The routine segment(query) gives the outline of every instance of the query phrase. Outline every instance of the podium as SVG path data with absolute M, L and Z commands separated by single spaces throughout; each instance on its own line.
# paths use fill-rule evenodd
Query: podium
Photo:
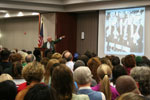
M 41 48 L 35 47 L 35 51 L 36 49 L 40 50 L 42 58 L 43 57 L 45 57 L 45 50 L 46 52 L 47 48 Z

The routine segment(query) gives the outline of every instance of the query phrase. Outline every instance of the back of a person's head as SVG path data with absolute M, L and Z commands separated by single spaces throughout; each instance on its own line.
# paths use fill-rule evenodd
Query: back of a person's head
M 17 94 L 17 90 L 16 85 L 13 81 L 9 80 L 5 80 L 7 81 L 0 82 L 0 100 L 15 100 L 15 98 Z
M 15 78 L 21 78 L 22 76 L 22 67 L 23 69 L 21 62 L 17 61 L 13 63 L 12 70 L 12 77 Z
M 33 53 L 35 57 L 40 56 L 41 56 L 41 53 L 39 49 L 35 49 L 33 52 Z
M 47 64 L 49 60 L 47 57 L 43 57 L 40 62 L 42 63 L 40 64 L 43 64 L 46 70 L 46 68 Z
M 110 66 L 106 64 L 102 64 L 98 67 L 97 71 L 97 75 L 99 79 L 100 80 L 102 80 L 100 82 L 101 86 L 100 91 L 101 91 L 105 94 L 106 100 L 111 100 L 111 96 L 112 94 L 110 88 L 110 82 L 109 78 L 113 77 L 112 76 L 112 71 Z
M 77 60 L 74 65 L 74 69 L 72 70 L 74 70 L 79 67 L 81 66 L 85 66 L 85 63 L 81 60 Z
M 145 96 L 150 95 L 150 90 L 149 92 L 150 88 L 150 68 L 148 67 L 143 66 L 139 67 L 134 67 L 131 71 L 130 75 L 134 78 L 137 83 L 138 81 L 139 87 L 139 91 L 140 89 L 141 94 Z
M 24 67 L 22 71 L 22 75 L 27 82 L 30 83 L 33 81 L 35 81 L 40 82 L 42 79 L 45 72 L 44 66 L 38 62 L 34 61 L 35 62 L 29 63 Z
M 140 93 L 138 89 L 135 81 L 131 76 L 127 75 L 122 75 L 124 76 L 120 76 L 116 81 L 116 88 L 120 95 L 124 93 L 130 92 L 134 92 L 135 93 L 140 94 Z
M 101 63 L 101 62 L 98 57 L 93 57 L 91 58 L 90 58 L 87 64 L 92 73 L 93 77 L 96 81 L 98 84 L 99 80 L 97 74 L 97 69 Z
M 8 74 L 4 74 L 6 73 L 0 75 L 0 82 L 2 82 L 8 80 L 13 80 L 12 76 Z
M 129 55 L 125 56 L 124 62 L 126 68 L 127 67 L 132 68 L 136 66 L 136 64 L 135 57 L 132 55 Z
M 58 60 L 63 57 L 62 56 L 61 54 L 56 52 L 56 53 L 53 54 L 51 58 L 54 59 L 58 59 Z
M 90 70 L 87 66 L 81 66 L 79 67 L 74 71 L 73 76 L 75 81 L 80 85 L 85 85 L 91 83 L 92 79 L 92 74 Z
M 89 59 L 89 57 L 85 55 L 84 55 L 80 55 L 78 58 L 78 60 L 82 60 L 85 64 L 86 67 Z
M 115 56 L 116 57 L 112 57 L 111 61 L 113 66 L 120 65 L 120 61 L 119 57 Z
M 16 62 L 17 61 L 21 62 L 22 58 L 22 55 L 18 53 L 17 53 L 10 55 L 10 61 L 12 62 Z
M 37 84 L 35 85 L 31 88 L 29 90 L 26 95 L 25 94 L 24 100 L 52 100 L 49 87 L 47 85 L 41 84 Z
M 53 71 L 51 82 L 51 87 L 54 88 L 57 94 L 58 100 L 71 100 L 73 91 L 74 86 L 73 88 L 73 76 L 71 71 L 65 64 L 61 64 L 57 66 Z
M 0 55 L 2 60 L 8 60 L 10 55 L 10 51 L 6 49 L 5 49 L 1 51 Z
M 64 58 L 68 61 L 69 61 L 73 60 L 73 56 L 72 56 L 71 52 L 67 51 L 69 52 L 67 52 L 64 54 Z
M 84 54 L 85 55 L 89 58 L 92 58 L 93 57 L 92 52 L 91 52 L 87 50 Z
M 106 57 L 102 57 L 104 58 L 100 58 L 100 60 L 102 64 L 106 64 L 110 66 L 111 69 L 113 69 L 113 66 L 110 59 Z
M 28 54 L 25 58 L 25 60 L 27 63 L 32 62 L 35 60 L 34 55 L 32 54 Z
M 123 94 L 120 96 L 115 100 L 146 100 L 144 96 L 130 92 L 128 93 Z
M 115 85 L 116 80 L 119 76 L 126 75 L 127 75 L 127 72 L 125 68 L 121 65 L 117 65 L 115 66 L 114 66 L 112 71 L 113 75 L 112 73 L 113 77 L 113 79 L 112 80 Z

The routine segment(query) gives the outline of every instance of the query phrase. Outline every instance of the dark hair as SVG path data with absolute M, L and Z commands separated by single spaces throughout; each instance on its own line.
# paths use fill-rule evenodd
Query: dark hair
M 89 59 L 90 58 L 85 55 L 82 55 L 78 57 L 78 60 L 82 60 L 85 64 L 86 67 L 87 65 Z
M 81 60 L 77 60 L 74 65 L 74 69 L 73 70 L 77 69 L 79 66 L 85 66 L 85 63 Z
M 114 66 L 114 67 L 112 71 L 113 75 L 112 73 L 113 77 L 113 81 L 112 79 L 114 85 L 116 83 L 116 79 L 120 76 L 125 75 L 127 75 L 127 72 L 125 68 L 121 65 L 118 65 Z
M 84 54 L 85 55 L 89 58 L 92 58 L 93 57 L 92 52 L 91 52 L 87 50 Z
M 9 50 L 4 49 L 4 50 L 1 51 L 0 56 L 1 54 L 1 59 L 4 60 L 8 60 L 9 57 L 11 53 Z
M 59 66 L 54 69 L 51 81 L 51 87 L 55 89 L 57 95 L 57 99 L 60 100 L 70 100 L 72 99 L 72 95 L 74 87 L 73 84 L 74 86 L 73 81 L 73 75 L 70 69 L 64 64 L 60 64 Z
M 120 61 L 119 57 L 115 56 L 116 57 L 112 57 L 111 61 L 113 66 L 121 64 L 120 63 Z
M 36 61 L 40 62 L 41 58 L 41 53 L 39 49 L 35 49 L 33 52 L 34 56 L 36 57 Z
M 17 96 L 17 91 L 16 84 L 12 81 L 11 80 L 7 80 L 7 81 L 0 82 L 0 99 L 3 100 L 15 100 L 16 94 Z
M 29 90 L 26 95 L 25 94 L 24 100 L 54 100 L 51 98 L 51 94 L 50 90 L 47 85 L 41 84 L 37 84 L 35 85 L 31 88 Z

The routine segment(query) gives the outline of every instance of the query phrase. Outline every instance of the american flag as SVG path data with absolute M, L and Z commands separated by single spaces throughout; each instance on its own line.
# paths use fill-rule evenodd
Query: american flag
M 40 28 L 39 33 L 38 46 L 39 48 L 42 47 L 44 41 L 43 40 L 43 22 L 41 22 L 41 24 L 39 19 L 39 28 L 40 26 L 39 30 Z M 40 17 L 38 18 L 40 19 Z M 39 16 L 40 16 L 40 15 L 39 14 Z

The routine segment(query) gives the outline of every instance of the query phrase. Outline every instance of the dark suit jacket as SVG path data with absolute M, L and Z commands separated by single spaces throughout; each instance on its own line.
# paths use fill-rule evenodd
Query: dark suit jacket
M 52 52 L 53 54 L 55 51 L 55 44 L 62 40 L 63 39 L 58 38 L 60 39 L 54 40 L 56 41 L 51 41 L 50 44 L 50 49 Z M 43 48 L 47 48 L 47 42 L 45 42 L 42 47 Z

